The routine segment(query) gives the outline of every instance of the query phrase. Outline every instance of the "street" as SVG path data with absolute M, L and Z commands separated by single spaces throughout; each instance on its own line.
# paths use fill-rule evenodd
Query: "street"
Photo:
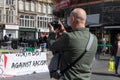
M 107 57 L 103 58 L 99 59 L 101 60 L 95 60 L 93 65 L 93 69 L 92 72 L 93 72 L 91 80 L 120 80 L 120 75 L 117 76 L 113 73 L 115 72 L 109 72 L 108 69 L 108 65 L 109 57 L 105 58 Z M 120 70 L 120 67 L 119 65 L 119 69 Z M 120 73 L 120 71 L 119 70 L 119 73 Z
M 120 75 L 116 76 L 115 77 L 114 72 L 108 72 L 107 68 L 109 59 L 108 55 L 103 55 L 105 56 L 102 55 L 100 59 L 101 60 L 94 60 L 92 71 L 93 75 L 92 73 L 92 77 L 91 80 L 120 80 Z M 49 74 L 49 72 L 45 72 L 47 73 L 32 74 L 31 75 L 17 76 L 19 77 L 5 78 L 1 80 L 51 80 L 53 79 L 50 79 Z M 120 72 L 120 65 L 119 67 L 119 74 Z

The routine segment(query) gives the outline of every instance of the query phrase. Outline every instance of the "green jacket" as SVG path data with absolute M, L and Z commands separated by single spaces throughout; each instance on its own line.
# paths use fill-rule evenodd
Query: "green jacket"
M 67 66 L 69 64 L 75 61 L 84 51 L 86 46 L 89 39 L 89 33 L 90 35 L 89 29 L 85 28 L 81 28 L 83 29 L 77 29 L 72 31 L 68 33 L 69 32 L 64 33 L 61 37 L 56 40 L 53 39 L 54 34 L 52 33 L 54 32 L 50 32 L 49 37 L 50 47 L 52 51 L 62 51 L 62 55 L 61 59 L 60 70 L 64 70 Z M 64 77 L 65 79 L 63 80 L 90 80 L 91 72 L 92 62 L 97 49 L 97 39 L 94 35 L 94 40 L 92 45 L 90 49 L 91 50 L 87 52 L 84 56 L 77 64 L 73 65 L 73 67 L 66 72 L 64 73 Z

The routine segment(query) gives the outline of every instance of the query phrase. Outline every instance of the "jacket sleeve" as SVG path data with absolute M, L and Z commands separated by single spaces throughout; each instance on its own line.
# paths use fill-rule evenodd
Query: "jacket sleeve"
M 52 30 L 50 33 L 49 31 L 48 42 L 48 46 L 50 49 L 51 45 L 55 42 L 55 34 Z
M 50 48 L 52 51 L 63 51 L 67 49 L 68 37 L 67 33 L 65 33 L 53 43 Z

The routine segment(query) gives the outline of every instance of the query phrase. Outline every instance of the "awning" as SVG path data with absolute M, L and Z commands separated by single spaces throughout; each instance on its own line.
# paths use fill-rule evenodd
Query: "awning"
M 103 25 L 101 24 L 91 24 L 87 26 L 91 27 L 101 27 Z
M 19 31 L 23 31 L 34 32 L 36 31 L 36 28 L 19 28 Z
M 118 26 L 106 26 L 103 28 L 110 29 L 118 29 L 119 28 L 120 30 L 120 25 Z

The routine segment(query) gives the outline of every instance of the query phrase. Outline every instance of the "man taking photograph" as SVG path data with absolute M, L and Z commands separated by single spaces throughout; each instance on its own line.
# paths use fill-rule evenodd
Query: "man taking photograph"
M 71 32 L 67 32 L 61 22 L 59 20 L 59 23 L 61 26 L 60 32 L 63 34 L 58 38 L 56 40 L 54 33 L 55 32 L 53 27 L 51 24 L 50 26 L 49 43 L 51 44 L 50 46 L 50 50 L 54 52 L 56 51 L 59 52 L 59 51 L 62 52 L 61 55 L 60 66 L 60 70 L 61 72 L 69 66 L 69 64 L 73 63 L 78 57 L 83 54 L 86 48 L 86 46 L 88 43 L 90 36 L 91 33 L 90 33 L 88 28 L 85 28 L 86 18 L 87 15 L 86 14 L 85 10 L 84 10 L 80 8 L 77 8 L 73 10 L 70 14 L 70 21 L 72 30 Z M 97 49 L 97 40 L 96 36 L 93 35 L 94 39 L 89 51 L 85 52 L 85 55 L 78 61 L 77 61 L 75 65 L 71 65 L 73 66 L 62 74 L 62 80 L 90 80 L 91 75 L 91 71 L 92 63 L 94 57 Z

